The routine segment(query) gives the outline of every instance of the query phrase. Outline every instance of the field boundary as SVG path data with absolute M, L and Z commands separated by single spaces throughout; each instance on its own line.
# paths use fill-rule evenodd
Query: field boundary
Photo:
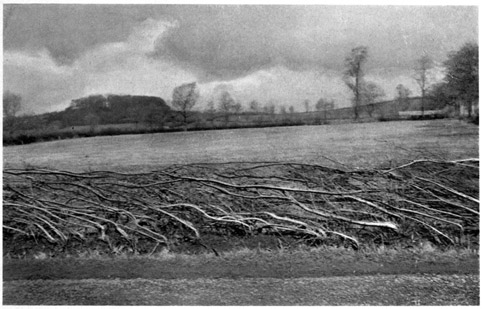
M 478 250 L 460 249 L 453 249 L 442 251 L 427 243 L 415 248 L 379 247 L 357 251 L 341 248 L 301 248 L 294 250 L 263 250 L 241 249 L 233 251 L 221 252 L 218 257 L 212 253 L 188 254 L 172 253 L 165 251 L 149 256 L 136 255 L 105 256 L 92 254 L 82 258 L 77 256 L 49 258 L 40 252 L 35 258 L 23 259 L 3 258 L 3 281 L 25 280 L 96 279 L 133 279 L 137 278 L 158 279 L 234 278 L 288 278 L 313 277 L 354 276 L 384 274 L 479 274 L 479 259 Z

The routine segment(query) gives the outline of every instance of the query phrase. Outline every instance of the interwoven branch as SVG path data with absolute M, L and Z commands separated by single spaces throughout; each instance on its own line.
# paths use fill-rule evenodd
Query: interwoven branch
M 64 245 L 74 239 L 85 241 L 93 236 L 105 242 L 122 241 L 133 247 L 140 239 L 170 246 L 183 238 L 199 240 L 209 233 L 237 233 L 248 235 L 259 233 L 288 234 L 303 238 L 325 242 L 349 241 L 355 246 L 383 235 L 383 239 L 408 238 L 425 239 L 443 244 L 455 243 L 458 237 L 467 230 L 479 230 L 478 158 L 455 161 L 417 160 L 386 170 L 342 170 L 321 165 L 273 162 L 176 165 L 152 172 L 131 174 L 111 171 L 100 171 L 81 173 L 43 169 L 6 169 L 3 174 L 3 219 L 4 237 L 27 237 L 44 238 L 53 243 Z

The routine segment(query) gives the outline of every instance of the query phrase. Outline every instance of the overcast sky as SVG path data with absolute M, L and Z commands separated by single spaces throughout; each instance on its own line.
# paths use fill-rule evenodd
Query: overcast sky
M 184 5 L 112 5 L 23 4 L 4 6 L 4 89 L 20 94 L 23 98 L 24 111 L 37 113 L 65 109 L 73 99 L 92 94 L 120 94 L 155 95 L 170 101 L 175 86 L 188 82 L 198 81 L 202 99 L 197 108 L 203 108 L 207 102 L 226 89 L 245 106 L 254 98 L 262 104 L 271 101 L 278 105 L 293 106 L 300 112 L 304 109 L 302 102 L 306 99 L 316 102 L 320 97 L 334 99 L 337 107 L 350 106 L 351 94 L 342 81 L 344 59 L 352 48 L 361 45 L 368 46 L 369 58 L 366 68 L 366 79 L 378 83 L 385 91 L 387 100 L 393 98 L 396 86 L 401 83 L 410 88 L 415 95 L 419 93 L 412 77 L 415 60 L 428 53 L 439 65 L 445 60 L 449 52 L 458 49 L 466 42 L 478 42 L 477 6 L 310 6 Z M 434 78 L 441 78 L 440 72 L 434 72 Z

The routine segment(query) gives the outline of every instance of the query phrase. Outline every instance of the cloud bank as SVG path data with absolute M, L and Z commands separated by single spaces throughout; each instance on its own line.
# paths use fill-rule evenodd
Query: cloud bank
M 8 27 L 4 32 L 4 88 L 22 94 L 26 111 L 39 112 L 64 109 L 72 99 L 95 93 L 118 93 L 162 96 L 166 100 L 170 99 L 174 87 L 182 83 L 197 81 L 201 90 L 202 99 L 197 108 L 202 108 L 223 86 L 246 106 L 253 98 L 263 103 L 270 101 L 303 110 L 302 103 L 306 98 L 314 102 L 321 96 L 334 99 L 338 106 L 349 106 L 351 95 L 342 82 L 343 60 L 352 48 L 359 45 L 368 45 L 370 58 L 367 64 L 367 79 L 377 82 L 385 91 L 388 99 L 392 98 L 397 84 L 402 83 L 418 93 L 416 85 L 411 77 L 415 60 L 425 53 L 441 64 L 449 51 L 457 49 L 467 41 L 477 41 L 477 7 L 367 6 L 312 6 L 134 5 L 27 5 L 7 6 L 6 10 L 13 9 L 8 19 Z

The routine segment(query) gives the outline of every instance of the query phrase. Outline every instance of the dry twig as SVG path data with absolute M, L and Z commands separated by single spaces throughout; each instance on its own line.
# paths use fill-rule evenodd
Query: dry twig
M 212 232 L 246 235 L 259 233 L 288 234 L 307 239 L 330 243 L 342 241 L 352 242 L 357 247 L 359 243 L 381 238 L 378 234 L 384 234 L 384 240 L 421 238 L 441 243 L 454 243 L 463 231 L 478 231 L 479 210 L 478 189 L 478 159 L 445 161 L 424 159 L 411 162 L 385 170 L 342 170 L 321 165 L 272 162 L 174 165 L 155 172 L 130 174 L 110 171 L 77 173 L 44 169 L 4 169 L 3 221 L 4 236 L 12 239 L 41 238 L 63 245 L 76 240 L 84 241 L 94 236 L 111 244 L 116 241 L 135 248 L 139 241 L 150 241 L 154 250 L 161 244 L 170 246 L 187 237 L 197 241 Z

